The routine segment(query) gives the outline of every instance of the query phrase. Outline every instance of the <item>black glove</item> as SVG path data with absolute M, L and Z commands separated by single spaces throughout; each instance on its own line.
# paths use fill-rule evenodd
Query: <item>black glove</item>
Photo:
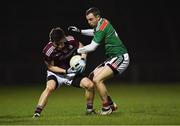
M 68 31 L 73 31 L 74 32 L 81 33 L 81 30 L 75 26 L 69 26 L 68 29 Z

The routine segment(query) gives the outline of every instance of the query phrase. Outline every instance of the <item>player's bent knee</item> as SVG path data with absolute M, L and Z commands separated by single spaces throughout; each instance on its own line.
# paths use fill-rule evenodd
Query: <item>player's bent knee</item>
M 83 78 L 81 81 L 81 86 L 89 90 L 93 89 L 94 88 L 94 84 L 91 80 L 87 78 Z
M 87 88 L 89 90 L 90 90 L 94 89 L 94 85 L 91 81 L 91 83 L 88 83 Z

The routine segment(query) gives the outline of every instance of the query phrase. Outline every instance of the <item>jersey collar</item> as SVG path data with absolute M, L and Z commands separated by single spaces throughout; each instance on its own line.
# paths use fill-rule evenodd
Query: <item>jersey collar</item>
M 99 18 L 101 19 L 99 20 L 96 28 L 95 29 L 97 32 L 99 29 L 100 24 L 101 26 L 101 20 L 102 22 L 103 18 Z

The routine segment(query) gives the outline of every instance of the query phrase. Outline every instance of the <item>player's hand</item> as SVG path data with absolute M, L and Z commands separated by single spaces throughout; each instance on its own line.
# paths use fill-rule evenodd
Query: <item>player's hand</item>
M 81 73 L 85 70 L 86 65 L 86 61 L 83 57 L 78 63 L 78 72 Z
M 68 29 L 68 31 L 71 31 L 81 33 L 81 30 L 75 26 L 69 26 Z
M 73 68 L 74 67 L 71 67 L 66 70 L 66 74 L 71 74 L 73 73 L 77 74 L 78 72 L 78 70 Z

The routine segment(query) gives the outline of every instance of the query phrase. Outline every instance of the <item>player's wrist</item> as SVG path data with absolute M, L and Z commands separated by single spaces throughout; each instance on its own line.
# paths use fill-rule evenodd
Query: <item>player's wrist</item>
M 77 27 L 76 28 L 76 32 L 80 34 L 81 34 L 81 29 Z
M 64 72 L 64 74 L 67 74 L 68 73 L 68 69 L 65 69 Z

